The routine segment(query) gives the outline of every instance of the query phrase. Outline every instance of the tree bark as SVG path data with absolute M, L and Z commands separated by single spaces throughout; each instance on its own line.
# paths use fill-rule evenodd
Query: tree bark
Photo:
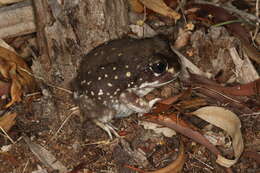
M 35 0 L 33 1 L 37 27 L 37 37 L 39 49 L 39 57 L 34 62 L 33 70 L 36 75 L 42 78 L 47 82 L 52 84 L 69 88 L 69 83 L 76 73 L 76 70 L 80 61 L 84 54 L 85 54 L 98 45 L 109 40 L 118 38 L 127 33 L 128 27 L 127 0 L 66 0 L 62 1 L 54 0 Z

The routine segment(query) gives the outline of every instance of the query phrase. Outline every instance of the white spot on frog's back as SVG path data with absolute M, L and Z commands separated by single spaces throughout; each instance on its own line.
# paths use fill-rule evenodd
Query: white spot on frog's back
M 107 74 L 104 75 L 106 79 L 108 76 Z
M 111 68 L 115 71 L 117 68 L 115 67 Z
M 114 86 L 110 83 L 108 83 L 106 84 L 110 87 Z
M 98 95 L 103 95 L 104 94 L 102 89 L 100 89 Z
M 131 77 L 131 72 L 126 72 L 126 77 Z
M 93 81 L 89 81 L 88 80 L 87 85 L 90 85 L 92 82 Z
M 118 78 L 117 74 L 116 76 L 115 74 L 114 79 L 117 80 Z
M 103 78 L 99 77 L 98 76 L 98 80 L 101 80 Z
M 92 91 L 91 90 L 91 95 L 94 96 L 96 94 Z
M 81 81 L 81 85 L 84 85 L 86 82 L 86 80 L 82 80 L 84 81 Z
M 125 68 L 128 69 L 130 67 L 127 65 L 125 65 Z

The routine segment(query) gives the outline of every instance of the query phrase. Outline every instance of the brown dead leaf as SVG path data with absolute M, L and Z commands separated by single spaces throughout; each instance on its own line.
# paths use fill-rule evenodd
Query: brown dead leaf
M 9 107 L 16 102 L 20 102 L 22 100 L 21 98 L 22 94 L 28 91 L 32 91 L 36 88 L 36 84 L 33 77 L 29 74 L 31 71 L 27 65 L 23 60 L 21 57 L 20 57 L 14 52 L 5 48 L 0 46 L 0 72 L 3 77 L 7 80 L 11 81 L 11 87 L 10 91 L 11 97 L 11 101 L 4 107 L 7 108 Z
M 177 107 L 181 110 L 186 110 L 192 108 L 196 108 L 207 105 L 208 104 L 206 100 L 203 98 L 193 98 L 191 99 L 182 101 L 174 106 Z
M 260 94 L 260 79 L 258 79 L 254 81 L 246 84 L 234 86 L 235 87 L 221 87 L 223 86 L 215 87 L 215 89 L 216 89 L 223 92 L 223 93 L 232 95 L 237 96 L 256 96 Z
M 257 93 L 260 92 L 256 89 L 260 86 L 258 86 L 258 80 L 253 82 L 249 84 L 240 85 L 233 87 L 224 87 L 219 84 L 218 84 L 211 80 L 199 75 L 193 74 L 190 73 L 190 80 L 186 82 L 189 85 L 193 85 L 193 90 L 202 94 L 208 97 L 209 101 L 211 99 L 216 100 L 224 104 L 227 104 L 235 109 L 239 112 L 244 113 L 252 113 L 253 111 L 245 104 L 245 100 L 236 96 L 245 96 L 249 95 L 253 93 Z
M 147 121 L 162 125 L 172 129 L 190 138 L 196 142 L 201 144 L 203 145 L 213 153 L 216 155 L 220 155 L 220 151 L 212 144 L 200 133 L 199 133 L 193 125 L 183 120 L 175 115 L 176 116 L 172 115 L 170 117 L 162 116 L 152 116 L 145 121 Z
M 164 104 L 169 105 L 174 103 L 182 99 L 189 97 L 191 94 L 191 88 L 190 88 L 186 90 L 177 95 L 171 97 L 163 100 L 159 102 L 162 104 Z
M 130 4 L 131 10 L 137 13 L 142 13 L 144 11 L 144 7 L 142 3 L 141 4 L 139 0 L 128 0 L 129 4 Z
M 24 85 L 29 89 L 27 90 L 31 90 L 35 89 L 36 85 L 36 84 L 33 77 L 29 74 L 27 73 L 31 73 L 31 70 L 27 65 L 22 58 L 17 55 L 16 53 L 9 50 L 0 46 L 0 59 L 3 59 L 8 62 L 12 62 L 16 64 L 17 65 L 17 69 L 16 70 L 20 77 L 19 76 L 22 85 Z
M 241 123 L 238 117 L 232 112 L 228 110 L 221 107 L 212 106 L 208 106 L 199 109 L 192 113 L 193 114 L 206 121 L 224 130 L 231 136 L 232 140 L 232 144 L 234 152 L 235 158 L 234 160 L 227 159 L 224 157 L 220 155 L 219 154 L 216 162 L 225 167 L 230 167 L 236 163 L 240 157 L 243 151 L 244 147 L 242 136 L 240 128 L 241 128 Z
M 0 125 L 7 133 L 15 123 L 15 119 L 17 115 L 16 113 L 9 113 L 7 114 L 3 115 L 5 116 L 0 117 Z
M 169 17 L 175 20 L 176 20 L 180 19 L 181 15 L 173 10 L 165 4 L 163 0 L 140 0 L 141 3 L 145 5 L 144 6 L 151 10 L 164 16 Z

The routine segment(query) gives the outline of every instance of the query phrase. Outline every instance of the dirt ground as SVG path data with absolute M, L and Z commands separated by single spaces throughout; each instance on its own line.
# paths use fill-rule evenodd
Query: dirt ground
M 224 100 L 229 96 L 224 90 L 218 90 L 212 86 L 236 86 L 240 84 L 237 75 L 242 80 L 251 75 L 249 72 L 240 76 L 235 74 L 236 66 L 229 51 L 235 47 L 239 55 L 243 56 L 244 40 L 231 29 L 224 25 L 219 27 L 209 27 L 208 19 L 204 19 L 200 16 L 194 17 L 193 25 L 191 30 L 184 30 L 188 27 L 183 18 L 178 24 L 174 25 L 172 20 L 148 10 L 147 18 L 145 22 L 154 32 L 166 34 L 172 45 L 180 45 L 178 50 L 203 71 L 203 74 L 211 74 L 210 80 L 215 82 L 205 84 L 211 89 L 215 89 L 219 92 L 223 91 L 220 97 L 207 93 L 202 80 L 189 77 L 184 77 L 166 86 L 155 90 L 146 96 L 147 101 L 157 97 L 166 98 L 173 97 L 190 89 L 189 93 L 184 97 L 180 98 L 167 109 L 168 114 L 160 111 L 160 115 L 176 114 L 177 117 L 193 125 L 188 128 L 195 127 L 201 134 L 207 130 L 220 136 L 224 141 L 218 148 L 222 155 L 230 159 L 234 159 L 231 137 L 217 127 L 209 127 L 209 123 L 188 114 L 204 106 L 215 106 L 224 107 L 237 115 L 241 122 L 241 130 L 244 146 L 244 151 L 238 161 L 229 169 L 223 167 L 216 163 L 216 156 L 204 146 L 177 131 L 170 137 L 157 133 L 153 130 L 145 129 L 143 123 L 150 114 L 142 116 L 135 114 L 127 118 L 115 119 L 111 122 L 117 129 L 120 136 L 110 139 L 106 133 L 81 114 L 73 100 L 73 94 L 71 90 L 36 79 L 38 90 L 31 94 L 25 94 L 21 102 L 15 104 L 9 108 L 0 110 L 2 115 L 8 112 L 16 112 L 17 116 L 14 124 L 7 135 L 2 132 L 0 138 L 0 173 L 54 173 L 58 172 L 75 173 L 99 173 L 103 172 L 110 173 L 127 173 L 156 171 L 154 173 L 164 173 L 159 170 L 172 163 L 178 156 L 183 142 L 185 159 L 182 172 L 187 173 L 213 173 L 229 172 L 254 173 L 260 172 L 259 154 L 260 150 L 260 121 L 259 82 L 255 84 L 257 92 L 246 96 L 232 97 L 231 101 Z M 9 44 L 14 47 L 19 54 L 23 54 L 28 46 L 37 52 L 37 47 L 35 41 L 36 33 L 4 40 Z M 256 1 L 244 0 L 248 7 L 245 11 L 250 14 L 255 15 L 255 7 Z M 253 59 L 250 68 L 255 69 L 256 74 L 260 72 L 260 64 Z M 252 32 L 257 26 L 244 24 L 245 28 Z M 33 61 L 31 57 L 25 60 L 30 67 Z M 256 47 L 259 53 L 260 42 L 255 41 Z M 4 104 L 10 99 L 2 98 Z M 241 101 L 237 105 L 233 98 Z M 138 35 L 132 31 L 129 36 Z M 183 42 L 176 42 L 181 37 Z M 247 79 L 252 81 L 260 81 L 256 79 Z M 153 33 L 150 31 L 146 31 L 148 35 Z M 138 18 L 143 18 L 143 12 Z M 185 20 L 192 21 L 190 17 Z

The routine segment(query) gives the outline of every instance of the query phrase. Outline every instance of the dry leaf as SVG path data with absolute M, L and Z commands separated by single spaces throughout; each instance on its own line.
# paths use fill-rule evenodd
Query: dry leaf
M 231 136 L 232 140 L 232 144 L 234 151 L 235 158 L 236 159 L 232 160 L 227 159 L 220 155 L 219 154 L 216 162 L 225 167 L 229 167 L 235 164 L 238 160 L 240 156 L 243 151 L 244 147 L 242 136 L 240 128 L 241 128 L 241 123 L 238 117 L 232 112 L 228 110 L 221 107 L 212 106 L 208 106 L 199 109 L 194 112 L 193 113 L 193 114 L 210 123 L 224 130 Z
M 250 60 L 247 56 L 243 57 L 243 59 L 241 58 L 240 57 L 235 47 L 233 47 L 229 49 L 230 54 L 233 61 L 235 65 L 235 71 L 237 83 L 238 82 L 242 84 L 248 83 L 260 78 L 254 66 Z
M 185 98 L 190 97 L 191 93 L 191 88 L 190 88 L 186 90 L 177 95 L 170 97 L 161 101 L 159 101 L 159 103 L 169 105 L 174 103 Z
M 129 25 L 129 26 L 131 30 L 138 38 L 141 38 L 146 37 L 144 38 L 153 37 L 158 34 L 148 25 L 144 23 L 145 24 L 140 25 L 142 26 L 136 25 Z
M 137 13 L 142 13 L 144 10 L 144 5 L 143 7 L 142 2 L 141 4 L 139 0 L 128 0 L 129 4 L 130 4 L 131 10 Z
M 0 6 L 1 6 L 9 4 L 16 3 L 21 1 L 25 1 L 23 0 L 0 0 Z
M 159 125 L 154 123 L 145 121 L 141 121 L 139 124 L 143 126 L 145 130 L 146 129 L 150 129 L 154 131 L 154 132 L 158 134 L 162 134 L 166 137 L 170 137 L 169 138 L 174 136 L 175 134 L 176 136 L 176 132 L 172 129 Z
M 181 15 L 176 12 L 166 5 L 163 0 L 140 0 L 144 6 L 151 10 L 160 14 L 164 16 L 170 17 L 171 18 L 175 20 L 176 20 L 180 19 Z
M 220 153 L 217 148 L 206 139 L 203 135 L 199 133 L 193 125 L 185 121 L 178 117 L 171 115 L 170 117 L 162 116 L 153 116 L 148 119 L 146 119 L 147 121 L 162 125 L 163 125 L 172 129 L 194 140 L 194 141 L 203 145 L 213 153 L 216 155 L 219 155 Z
M 10 107 L 12 105 L 16 102 L 19 102 L 23 99 L 21 99 L 22 93 L 29 91 L 33 91 L 36 87 L 36 84 L 33 77 L 29 74 L 31 71 L 27 65 L 23 60 L 23 59 L 16 54 L 12 49 L 10 50 L 6 48 L 0 46 L 0 72 L 3 77 L 7 80 L 11 81 L 11 86 L 10 90 L 11 100 L 5 107 L 6 108 Z
M 15 123 L 16 122 L 15 119 L 17 115 L 16 113 L 8 113 L 6 114 L 0 118 L 0 126 L 6 131 L 4 132 L 8 132 Z
M 185 78 L 188 78 L 189 76 L 189 72 L 195 74 L 196 74 L 207 77 L 207 78 L 211 78 L 212 76 L 212 74 L 208 73 L 206 73 L 201 70 L 187 58 L 179 51 L 175 48 L 172 46 L 171 45 L 171 50 L 175 53 L 177 54 L 181 61 L 182 67 L 182 74 L 183 72 L 182 76 Z
M 41 162 L 43 164 L 48 168 L 53 171 L 54 170 L 59 170 L 59 172 L 67 172 L 67 168 L 58 160 L 56 158 L 51 152 L 39 145 L 31 141 L 28 137 L 24 136 L 23 139 L 24 139 L 26 143 L 29 147 L 32 152 Z

